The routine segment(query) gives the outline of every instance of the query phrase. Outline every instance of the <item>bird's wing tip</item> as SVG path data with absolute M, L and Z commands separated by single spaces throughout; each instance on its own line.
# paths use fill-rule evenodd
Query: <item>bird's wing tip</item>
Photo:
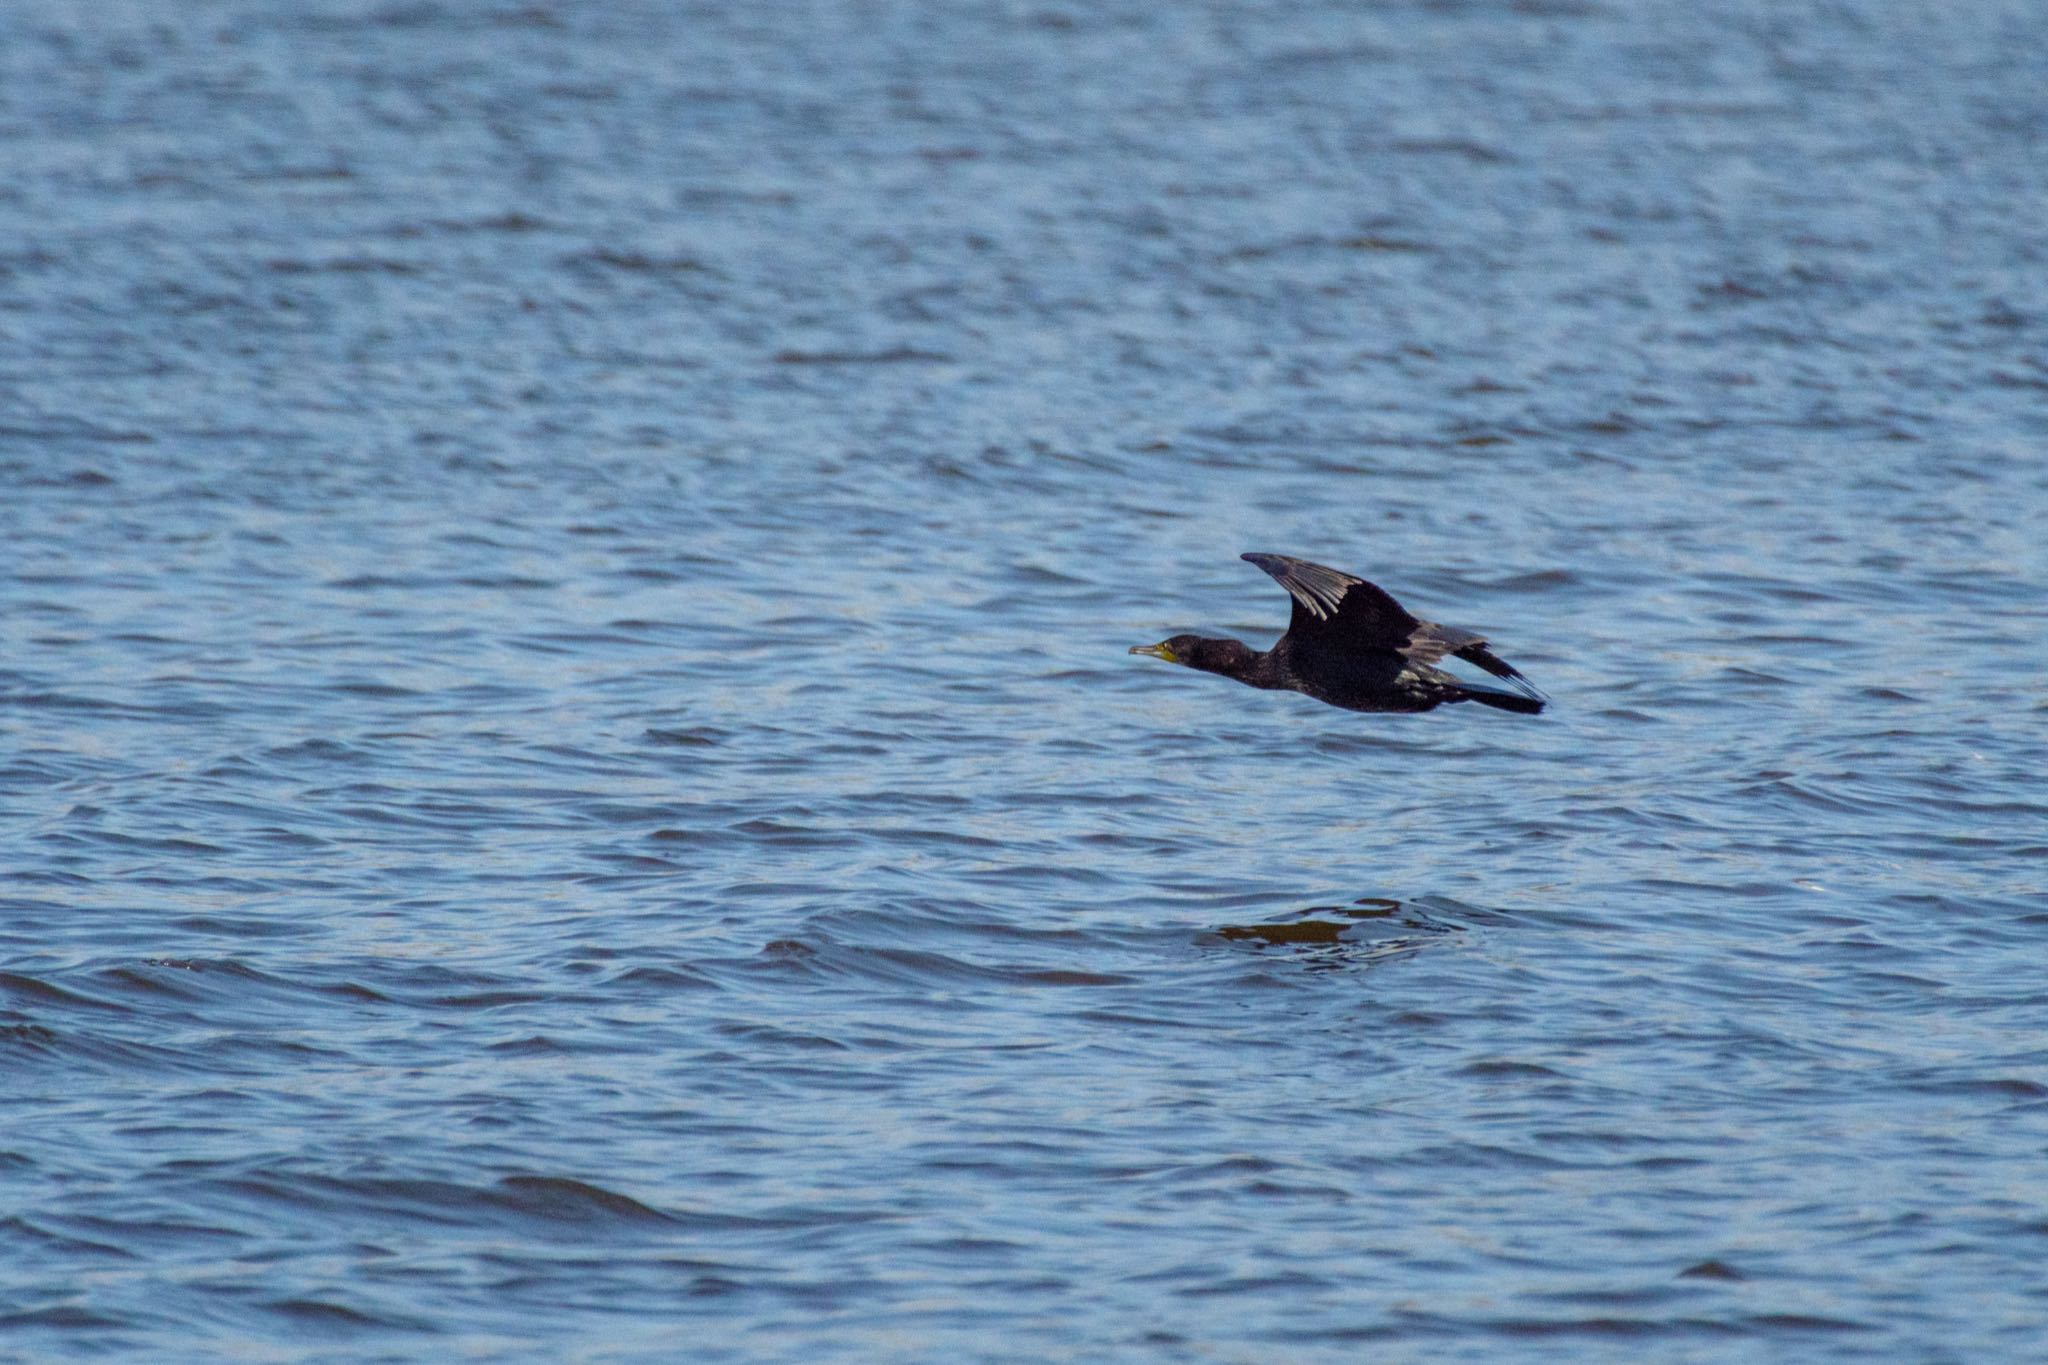
M 1553 700 L 1548 693 L 1532 682 L 1519 670 L 1494 656 L 1490 656 L 1497 667 L 1487 669 L 1505 687 L 1532 700 L 1548 703 Z

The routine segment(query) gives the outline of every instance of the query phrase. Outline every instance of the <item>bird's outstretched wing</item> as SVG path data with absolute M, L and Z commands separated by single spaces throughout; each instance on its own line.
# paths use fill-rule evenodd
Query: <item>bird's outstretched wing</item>
M 1288 590 L 1294 601 L 1288 633 L 1297 639 L 1313 639 L 1360 648 L 1404 650 L 1417 627 L 1423 625 L 1380 588 L 1352 575 L 1300 559 L 1273 554 L 1247 553 L 1240 557 L 1262 569 Z
M 1401 652 L 1408 657 L 1424 664 L 1434 664 L 1447 655 L 1461 659 L 1504 681 L 1513 692 L 1536 701 L 1548 701 L 1548 697 L 1522 674 L 1491 651 L 1485 638 L 1470 630 L 1419 621 L 1409 643 Z
M 1417 619 L 1381 588 L 1356 576 L 1292 557 L 1249 552 L 1240 557 L 1260 567 L 1289 591 L 1294 603 L 1288 633 L 1294 637 L 1352 649 L 1390 649 L 1423 665 L 1434 665 L 1448 655 L 1461 659 L 1504 681 L 1513 692 L 1540 702 L 1548 698 L 1518 671 L 1491 651 L 1485 638 L 1476 632 Z

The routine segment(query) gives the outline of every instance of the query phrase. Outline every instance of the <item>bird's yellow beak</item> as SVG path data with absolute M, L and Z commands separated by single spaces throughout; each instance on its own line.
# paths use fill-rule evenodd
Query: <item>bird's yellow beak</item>
M 1182 662 L 1165 642 L 1160 644 L 1135 646 L 1130 648 L 1128 653 L 1135 655 L 1143 655 L 1157 658 L 1169 663 L 1177 663 Z

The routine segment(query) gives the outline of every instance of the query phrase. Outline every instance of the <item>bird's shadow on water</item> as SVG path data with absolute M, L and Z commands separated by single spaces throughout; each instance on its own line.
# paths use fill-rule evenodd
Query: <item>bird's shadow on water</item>
M 1270 921 L 1222 926 L 1199 937 L 1204 944 L 1229 945 L 1258 953 L 1285 952 L 1315 970 L 1364 967 L 1466 940 L 1476 926 L 1512 923 L 1510 915 L 1434 894 L 1403 901 L 1379 896 L 1364 896 L 1344 905 L 1315 905 L 1286 913 Z

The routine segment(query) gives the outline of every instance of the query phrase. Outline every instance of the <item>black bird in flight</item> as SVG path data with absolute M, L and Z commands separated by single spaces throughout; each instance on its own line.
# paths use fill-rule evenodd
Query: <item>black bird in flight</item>
M 1177 635 L 1159 644 L 1133 647 L 1130 652 L 1226 676 L 1259 688 L 1294 690 L 1334 706 L 1365 712 L 1425 712 L 1443 704 L 1469 701 L 1520 714 L 1539 714 L 1548 699 L 1516 669 L 1496 656 L 1479 633 L 1417 619 L 1378 586 L 1357 577 L 1297 558 L 1249 552 L 1240 557 L 1258 566 L 1288 590 L 1294 602 L 1288 629 L 1269 651 L 1257 652 L 1239 640 Z M 1503 681 L 1504 687 L 1465 681 L 1436 666 L 1447 656 L 1459 658 Z

